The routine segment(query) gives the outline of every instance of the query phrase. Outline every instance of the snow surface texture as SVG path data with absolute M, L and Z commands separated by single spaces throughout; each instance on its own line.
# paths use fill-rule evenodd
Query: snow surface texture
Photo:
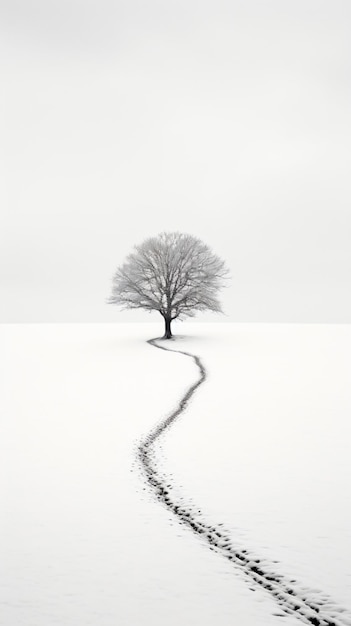
M 151 458 L 172 489 L 172 501 L 179 501 L 184 510 L 198 511 L 197 523 L 212 526 L 213 541 L 184 524 L 168 509 L 150 501 L 150 490 L 131 469 L 142 431 L 145 439 L 161 416 L 171 417 L 188 387 L 200 378 L 193 359 L 152 348 L 145 341 L 158 333 L 159 325 L 108 325 L 0 326 L 2 379 L 1 496 L 1 623 L 7 626 L 88 625 L 101 626 L 130 625 L 258 625 L 312 623 L 302 615 L 284 613 L 270 592 L 265 590 L 242 565 L 224 557 L 230 546 L 261 569 L 298 592 L 297 598 L 317 603 L 323 616 L 337 624 L 350 624 L 351 559 L 350 460 L 349 452 L 351 395 L 349 382 L 351 337 L 350 326 L 304 326 L 191 324 L 177 327 L 183 334 L 169 347 L 200 355 L 208 370 L 207 380 L 164 437 L 156 439 Z

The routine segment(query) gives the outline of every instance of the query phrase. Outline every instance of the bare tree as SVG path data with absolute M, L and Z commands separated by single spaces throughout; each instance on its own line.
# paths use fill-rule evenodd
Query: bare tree
M 135 246 L 135 251 L 128 256 L 125 263 L 118 268 L 113 278 L 112 293 L 108 301 L 125 309 L 143 309 L 149 311 L 158 311 L 165 320 L 165 331 L 164 338 L 172 338 L 171 325 L 172 320 L 194 316 L 197 311 L 210 310 L 216 312 L 222 312 L 217 296 L 218 291 L 223 285 L 223 280 L 228 273 L 225 263 L 205 244 L 193 236 L 176 232 L 169 233 L 164 232 L 157 236 L 149 238 L 139 245 Z

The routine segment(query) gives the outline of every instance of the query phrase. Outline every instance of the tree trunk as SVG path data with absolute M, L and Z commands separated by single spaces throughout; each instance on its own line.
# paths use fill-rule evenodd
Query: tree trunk
M 165 323 L 165 333 L 163 338 L 165 339 L 169 339 L 172 337 L 171 328 L 171 318 L 167 317 L 164 317 Z

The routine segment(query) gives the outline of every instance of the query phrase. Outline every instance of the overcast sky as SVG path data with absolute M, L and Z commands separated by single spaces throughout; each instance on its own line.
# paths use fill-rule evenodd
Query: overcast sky
M 0 14 L 1 111 L 0 254 L 0 321 L 157 321 L 144 312 L 121 313 L 106 302 L 113 272 L 137 242 L 167 229 L 188 232 L 203 240 L 230 265 L 233 280 L 222 296 L 227 318 L 201 316 L 197 319 L 244 321 L 351 322 L 351 191 L 350 187 L 351 91 L 351 3 L 347 0 L 2 0 Z

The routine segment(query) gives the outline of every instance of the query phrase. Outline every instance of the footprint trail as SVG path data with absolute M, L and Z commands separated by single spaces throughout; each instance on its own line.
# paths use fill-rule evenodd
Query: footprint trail
M 147 342 L 152 346 L 166 351 L 179 353 L 194 361 L 199 371 L 199 377 L 185 392 L 174 411 L 157 425 L 138 445 L 137 454 L 147 481 L 157 498 L 178 520 L 209 545 L 210 549 L 214 550 L 238 568 L 250 583 L 254 582 L 273 596 L 282 611 L 286 614 L 293 615 L 301 621 L 314 626 L 351 626 L 351 617 L 346 610 L 340 607 L 324 594 L 298 585 L 296 580 L 284 577 L 274 571 L 274 562 L 269 562 L 252 555 L 248 550 L 234 545 L 231 535 L 224 529 L 222 524 L 211 524 L 205 521 L 202 511 L 177 496 L 171 477 L 164 476 L 157 463 L 155 445 L 185 410 L 195 392 L 206 381 L 207 373 L 201 360 L 197 355 L 181 350 L 166 348 L 163 341 L 161 346 L 158 339 L 151 339 Z

